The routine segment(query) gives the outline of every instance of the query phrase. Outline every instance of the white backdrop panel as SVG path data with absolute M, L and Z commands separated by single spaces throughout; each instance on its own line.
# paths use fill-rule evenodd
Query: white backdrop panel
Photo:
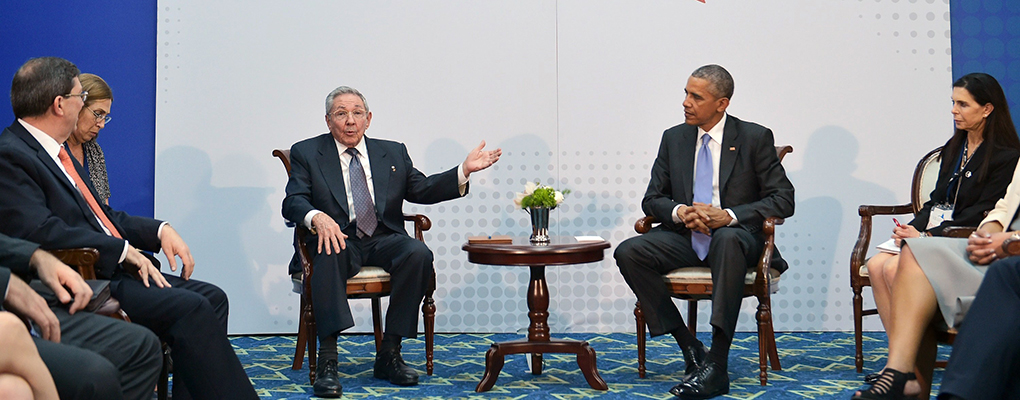
M 779 229 L 779 246 L 792 265 L 773 301 L 778 330 L 851 329 L 847 259 L 858 229 L 857 205 L 906 202 L 911 170 L 919 157 L 951 135 L 948 3 L 943 0 L 909 2 L 832 0 L 771 2 L 678 0 L 641 2 L 603 1 L 398 1 L 209 2 L 159 1 L 156 216 L 171 221 L 188 241 L 199 263 L 195 277 L 221 285 L 232 298 L 231 333 L 295 332 L 298 297 L 292 293 L 286 271 L 292 234 L 279 214 L 286 177 L 270 150 L 325 132 L 323 99 L 338 85 L 354 86 L 366 94 L 375 117 L 367 135 L 403 141 L 422 172 L 435 173 L 455 166 L 482 138 L 505 153 L 496 166 L 473 176 L 470 196 L 436 206 L 407 205 L 404 211 L 427 213 L 435 224 L 425 239 L 436 255 L 438 331 L 514 331 L 526 325 L 526 269 L 470 264 L 459 247 L 472 234 L 527 234 L 526 214 L 512 209 L 512 196 L 528 181 L 539 180 L 575 191 L 554 214 L 553 233 L 599 235 L 616 244 L 630 237 L 662 130 L 681 122 L 685 79 L 696 66 L 716 62 L 728 68 L 737 81 L 731 114 L 772 127 L 778 144 L 792 144 L 796 149 L 784 163 L 797 189 L 797 213 Z M 609 249 L 606 262 L 548 269 L 553 331 L 633 331 L 633 297 L 616 268 Z M 368 301 L 355 301 L 357 331 L 371 330 Z M 739 329 L 753 330 L 753 301 L 746 301 Z

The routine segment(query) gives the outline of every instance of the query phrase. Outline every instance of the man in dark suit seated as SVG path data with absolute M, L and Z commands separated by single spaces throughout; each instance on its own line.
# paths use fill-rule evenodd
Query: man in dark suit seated
M 1020 257 L 1012 256 L 1004 251 L 996 251 L 998 257 L 1010 257 L 991 264 L 969 309 L 953 345 L 952 353 L 941 384 L 938 400 L 967 400 L 1016 398 L 1020 392 L 1020 317 L 1020 262 Z
M 78 79 L 79 70 L 67 60 L 49 57 L 29 60 L 16 73 L 12 82 L 11 103 L 17 120 L 0 134 L 0 217 L 2 233 L 36 243 L 45 249 L 92 247 L 100 251 L 95 273 L 101 278 L 111 280 L 111 292 L 134 322 L 147 327 L 170 345 L 174 364 L 173 396 L 176 400 L 193 398 L 208 399 L 253 399 L 257 396 L 226 336 L 228 307 L 226 294 L 215 285 L 189 279 L 195 265 L 188 247 L 173 227 L 162 221 L 129 215 L 96 201 L 95 189 L 83 178 L 82 166 L 72 159 L 61 144 L 70 136 L 87 95 Z M 162 273 L 141 250 L 165 253 L 172 271 L 177 271 L 177 256 L 181 260 L 181 277 Z
M 0 234 L 0 297 L 3 301 L 3 310 L 12 312 L 33 322 L 40 336 L 31 338 L 39 355 L 49 371 L 61 399 L 147 399 L 152 397 L 152 390 L 157 381 L 162 361 L 161 344 L 154 334 L 143 327 L 81 310 L 89 303 L 93 291 L 78 273 L 35 244 Z M 36 276 L 50 288 L 63 305 L 51 306 L 24 281 L 17 276 Z
M 494 164 L 501 154 L 501 150 L 483 151 L 484 141 L 470 152 L 463 164 L 447 171 L 427 177 L 414 167 L 405 146 L 399 142 L 363 137 L 373 118 L 363 94 L 352 88 L 341 85 L 327 96 L 325 121 L 330 132 L 294 144 L 290 152 L 292 170 L 283 204 L 283 216 L 288 220 L 303 224 L 312 230 L 308 245 L 317 252 L 313 255 L 312 300 L 320 346 L 314 393 L 321 397 L 339 397 L 343 391 L 337 375 L 337 339 L 340 332 L 355 325 L 346 296 L 346 280 L 359 272 L 362 265 L 377 265 L 390 273 L 392 289 L 386 317 L 384 337 L 374 365 L 374 376 L 398 385 L 416 385 L 418 374 L 405 364 L 400 355 L 400 343 L 403 337 L 417 337 L 418 309 L 433 274 L 433 254 L 423 243 L 408 236 L 405 229 L 402 208 L 404 200 L 421 204 L 431 204 L 464 196 L 468 191 L 468 175 Z
M 794 189 L 777 157 L 772 131 L 760 125 L 740 120 L 725 113 L 733 92 L 733 79 L 725 69 L 717 65 L 706 65 L 695 70 L 687 82 L 683 104 L 685 123 L 664 131 L 642 207 L 645 214 L 656 217 L 661 224 L 646 234 L 626 240 L 617 247 L 614 256 L 622 274 L 640 302 L 651 336 L 672 333 L 681 348 L 687 365 L 685 379 L 669 391 L 680 398 L 709 398 L 728 393 L 727 359 L 742 301 L 746 271 L 755 266 L 764 246 L 761 230 L 765 217 L 790 217 L 794 210 Z M 688 330 L 661 276 L 680 266 L 698 266 L 711 268 L 713 285 L 711 322 L 713 337 L 710 351 Z M 787 266 L 776 251 L 772 267 L 783 271 Z

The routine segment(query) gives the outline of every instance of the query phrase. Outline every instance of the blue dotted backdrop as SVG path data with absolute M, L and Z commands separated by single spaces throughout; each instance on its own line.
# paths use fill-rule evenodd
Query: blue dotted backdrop
M 950 4 L 951 9 L 952 49 L 952 68 L 954 79 L 972 72 L 983 72 L 993 75 L 1002 85 L 1008 99 L 1014 123 L 1020 122 L 1020 62 L 1020 1 L 1012 0 L 952 0 Z

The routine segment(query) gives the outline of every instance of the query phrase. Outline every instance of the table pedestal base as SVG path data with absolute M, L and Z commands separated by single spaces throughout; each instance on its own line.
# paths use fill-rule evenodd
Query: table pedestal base
M 486 366 L 484 375 L 476 388 L 476 392 L 482 392 L 490 390 L 495 383 L 504 363 L 504 356 L 511 354 L 532 353 L 533 360 L 532 373 L 536 375 L 542 374 L 542 353 L 568 353 L 577 355 L 577 363 L 579 368 L 592 388 L 599 390 L 607 390 L 608 386 L 598 372 L 596 366 L 596 353 L 586 341 L 551 339 L 547 341 L 538 342 L 525 340 L 521 340 L 497 343 L 492 344 L 486 355 Z

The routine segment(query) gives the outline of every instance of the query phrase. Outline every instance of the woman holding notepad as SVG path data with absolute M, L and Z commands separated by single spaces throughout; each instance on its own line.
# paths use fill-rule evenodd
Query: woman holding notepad
M 943 148 L 940 174 L 930 199 L 910 224 L 894 228 L 893 238 L 903 246 L 900 256 L 882 252 L 867 263 L 879 312 L 889 338 L 890 358 L 881 373 L 870 375 L 872 387 L 855 395 L 853 399 L 900 399 L 917 393 L 920 389 L 913 374 L 914 362 L 923 331 L 939 312 L 949 327 L 959 324 L 965 311 L 958 300 L 964 301 L 976 292 L 988 264 L 997 258 L 995 251 L 1009 235 L 1004 229 L 1020 230 L 1020 221 L 1014 221 L 1014 214 L 1020 204 L 1020 169 L 1016 168 L 1020 146 L 1003 91 L 997 81 L 988 74 L 974 73 L 961 78 L 953 84 L 953 113 L 956 129 L 953 137 Z M 947 226 L 979 226 L 978 231 L 968 239 L 935 237 Z

